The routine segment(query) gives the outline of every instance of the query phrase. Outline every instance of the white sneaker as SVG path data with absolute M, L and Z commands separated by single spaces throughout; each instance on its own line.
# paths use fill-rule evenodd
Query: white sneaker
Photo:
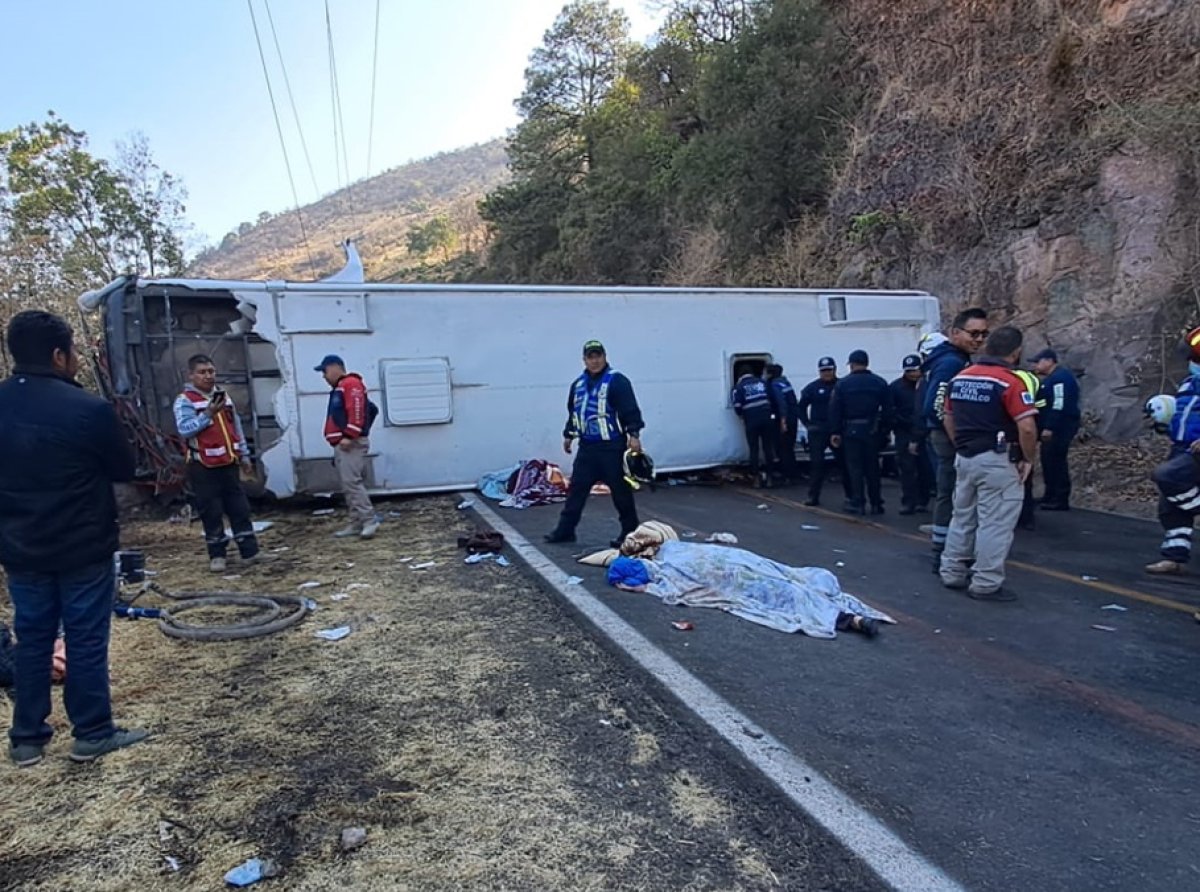
M 1145 565 L 1145 572 L 1156 575 L 1163 575 L 1182 574 L 1184 571 L 1184 565 L 1178 562 L 1164 559 L 1156 562 Z
M 362 539 L 372 539 L 376 534 L 380 526 L 380 522 L 377 517 L 363 525 L 360 535 Z
M 923 534 L 931 534 L 933 531 L 933 524 L 923 524 L 918 527 L 919 532 Z
M 227 562 L 225 557 L 214 557 L 210 559 L 209 566 L 211 572 L 216 573 L 225 573 L 227 566 Z
M 363 532 L 362 528 L 352 524 L 332 534 L 334 538 L 346 538 L 358 536 Z

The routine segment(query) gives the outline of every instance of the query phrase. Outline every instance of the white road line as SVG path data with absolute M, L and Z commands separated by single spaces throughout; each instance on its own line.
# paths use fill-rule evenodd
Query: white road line
M 781 789 L 795 803 L 863 861 L 892 888 L 904 892 L 965 892 L 964 888 L 908 846 L 888 828 L 770 734 L 763 732 L 746 716 L 657 647 L 580 584 L 568 585 L 568 575 L 472 493 L 463 493 L 459 500 L 474 498 L 473 509 L 491 524 L 539 575 L 678 698 Z

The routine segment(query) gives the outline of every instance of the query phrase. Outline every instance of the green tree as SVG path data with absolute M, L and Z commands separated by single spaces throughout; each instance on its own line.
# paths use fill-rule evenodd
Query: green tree
M 457 247 L 459 240 L 459 235 L 447 214 L 440 214 L 425 223 L 410 230 L 407 235 L 406 239 L 409 252 L 422 258 L 435 250 L 442 250 L 443 261 L 448 261 L 451 253 Z

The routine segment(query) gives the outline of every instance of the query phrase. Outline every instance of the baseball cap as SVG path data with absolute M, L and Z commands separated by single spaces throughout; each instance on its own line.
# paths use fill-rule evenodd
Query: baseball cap
M 817 370 L 836 369 L 836 362 L 832 357 L 826 356 L 820 358 L 817 364 Z
M 917 354 L 909 354 L 904 357 L 902 361 L 902 369 L 906 371 L 909 370 L 920 369 L 921 365 L 921 357 Z
M 1045 360 L 1050 360 L 1054 362 L 1058 361 L 1057 351 L 1047 348 L 1040 351 L 1030 359 L 1030 363 L 1036 363 Z
M 328 354 L 322 359 L 318 365 L 314 367 L 314 371 L 323 372 L 329 365 L 338 365 L 344 368 L 345 364 L 342 358 L 335 354 Z
M 592 339 L 586 342 L 583 346 L 583 355 L 586 356 L 591 353 L 597 353 L 606 354 L 606 351 L 601 341 Z
M 866 351 L 858 349 L 851 352 L 848 358 L 848 364 L 863 365 L 869 365 L 869 357 Z

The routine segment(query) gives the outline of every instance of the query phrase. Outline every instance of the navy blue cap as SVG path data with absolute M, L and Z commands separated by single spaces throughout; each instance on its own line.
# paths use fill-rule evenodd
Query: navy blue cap
M 858 349 L 851 352 L 848 358 L 848 364 L 859 365 L 865 366 L 869 365 L 869 357 L 866 351 Z
M 1045 360 L 1050 360 L 1057 363 L 1058 359 L 1057 353 L 1053 349 L 1047 348 L 1040 351 L 1030 359 L 1030 363 L 1036 363 Z
M 922 364 L 921 357 L 917 354 L 909 354 L 904 357 L 902 361 L 902 369 L 906 371 L 920 369 Z
M 817 364 L 818 370 L 836 369 L 837 365 L 833 357 L 827 356 L 820 358 Z
M 322 359 L 318 365 L 314 367 L 314 371 L 323 372 L 329 365 L 338 365 L 344 368 L 345 364 L 342 358 L 335 354 L 328 354 Z

